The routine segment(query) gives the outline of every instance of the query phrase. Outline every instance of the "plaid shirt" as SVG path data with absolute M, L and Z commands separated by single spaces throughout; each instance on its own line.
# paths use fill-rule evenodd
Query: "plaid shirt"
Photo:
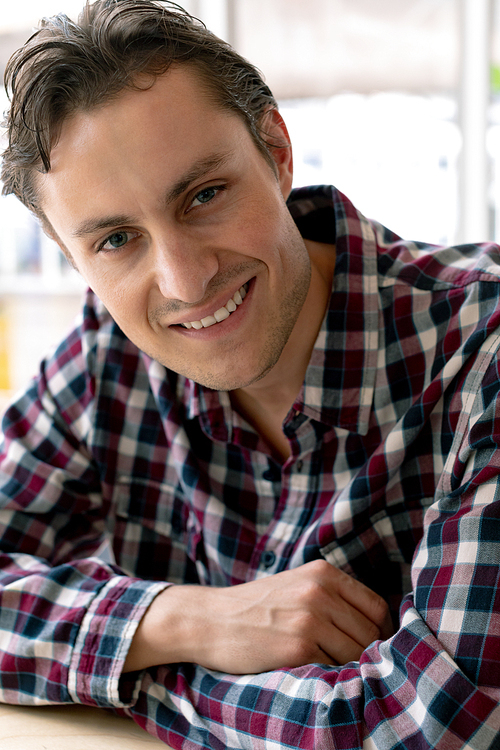
M 332 188 L 309 188 L 293 192 L 289 207 L 304 237 L 337 245 L 334 291 L 301 391 L 283 426 L 293 454 L 282 466 L 273 460 L 253 429 L 232 411 L 228 395 L 207 390 L 157 364 L 129 342 L 90 292 L 78 326 L 43 365 L 37 379 L 5 414 L 1 485 L 0 700 L 13 703 L 77 702 L 115 708 L 175 748 L 322 748 L 423 748 L 483 750 L 500 747 L 500 559 L 499 434 L 500 256 L 495 244 L 440 249 L 405 241 L 360 215 L 345 197 Z M 400 624 L 393 638 L 367 647 L 359 661 L 338 667 L 316 664 L 246 676 L 217 673 L 188 663 L 120 675 L 135 628 L 149 603 L 166 585 L 185 582 L 222 586 L 253 580 L 321 557 L 364 582 L 387 600 Z

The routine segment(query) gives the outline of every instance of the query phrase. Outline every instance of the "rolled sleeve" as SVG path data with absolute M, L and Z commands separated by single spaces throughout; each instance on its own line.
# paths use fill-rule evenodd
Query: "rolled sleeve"
M 120 679 L 127 654 L 139 623 L 154 598 L 170 584 L 156 583 L 118 576 L 106 583 L 94 598 L 83 619 L 74 647 L 68 675 L 68 689 L 73 702 L 105 707 L 122 707 L 134 701 L 129 690 L 120 690 Z

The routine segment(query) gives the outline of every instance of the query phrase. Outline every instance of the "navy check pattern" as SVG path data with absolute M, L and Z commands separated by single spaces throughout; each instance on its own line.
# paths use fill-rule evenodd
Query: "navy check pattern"
M 20 704 L 77 702 L 114 708 L 175 748 L 240 748 L 273 750 L 295 748 L 486 750 L 500 747 L 500 370 L 500 249 L 494 244 L 443 248 L 405 241 L 362 215 L 333 187 L 294 190 L 288 206 L 304 237 L 337 245 L 336 272 L 331 302 L 313 352 L 303 387 L 283 426 L 293 454 L 283 466 L 274 461 L 252 428 L 232 408 L 227 394 L 207 390 L 152 361 L 128 341 L 90 291 L 81 318 L 61 346 L 42 363 L 39 375 L 4 415 L 0 493 L 0 700 Z M 123 663 L 137 624 L 151 601 L 165 586 L 183 583 L 228 586 L 270 575 L 321 557 L 364 582 L 387 600 L 399 629 L 389 641 L 373 643 L 356 663 L 333 667 L 317 664 L 254 675 L 223 675 L 191 664 L 170 665 L 122 676 Z

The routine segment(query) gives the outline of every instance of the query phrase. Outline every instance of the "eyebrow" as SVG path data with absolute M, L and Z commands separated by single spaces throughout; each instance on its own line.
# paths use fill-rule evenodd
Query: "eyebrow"
M 208 157 L 197 163 L 186 172 L 182 176 L 166 194 L 164 202 L 166 207 L 179 198 L 190 186 L 194 182 L 200 179 L 211 172 L 224 166 L 232 156 L 233 152 L 232 151 L 221 154 L 215 154 Z M 71 236 L 75 238 L 83 238 L 120 225 L 134 224 L 138 221 L 133 217 L 121 214 L 86 219 L 75 227 L 71 232 Z
M 195 165 L 178 180 L 172 189 L 168 191 L 165 202 L 168 206 L 177 199 L 188 189 L 190 185 L 211 172 L 224 166 L 233 154 L 233 151 L 222 154 L 215 154 L 208 157 Z

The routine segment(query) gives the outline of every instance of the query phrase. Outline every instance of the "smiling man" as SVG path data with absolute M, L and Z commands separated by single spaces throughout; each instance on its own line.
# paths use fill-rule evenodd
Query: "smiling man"
M 496 245 L 438 248 L 405 241 L 361 214 L 332 186 L 292 189 L 292 152 L 288 134 L 271 93 L 256 69 L 176 5 L 148 0 L 100 0 L 85 7 L 77 24 L 61 15 L 47 20 L 10 62 L 5 77 L 12 97 L 2 172 L 5 193 L 14 193 L 33 211 L 89 285 L 81 319 L 4 415 L 0 494 L 0 700 L 13 703 L 82 703 L 114 708 L 175 748 L 493 748 L 498 743 L 500 682 L 498 572 L 500 568 L 499 439 L 500 264 Z
M 261 156 L 242 119 L 216 105 L 204 90 L 193 67 L 176 65 L 153 82 L 144 80 L 144 90 L 129 90 L 95 110 L 79 112 L 64 122 L 57 142 L 52 151 L 50 171 L 36 180 L 45 216 L 71 258 L 127 336 L 150 356 L 175 371 L 213 389 L 230 390 L 256 382 L 275 366 L 300 314 L 306 321 L 296 327 L 304 335 L 295 334 L 281 366 L 300 358 L 301 377 L 294 385 L 292 400 L 300 388 L 312 345 L 325 313 L 335 258 L 330 245 L 321 249 L 310 285 L 310 256 L 285 203 L 292 187 L 291 153 L 285 128 L 275 108 L 265 116 L 266 133 L 280 144 L 272 149 L 273 166 Z M 323 265 L 328 275 L 325 282 L 320 273 Z

